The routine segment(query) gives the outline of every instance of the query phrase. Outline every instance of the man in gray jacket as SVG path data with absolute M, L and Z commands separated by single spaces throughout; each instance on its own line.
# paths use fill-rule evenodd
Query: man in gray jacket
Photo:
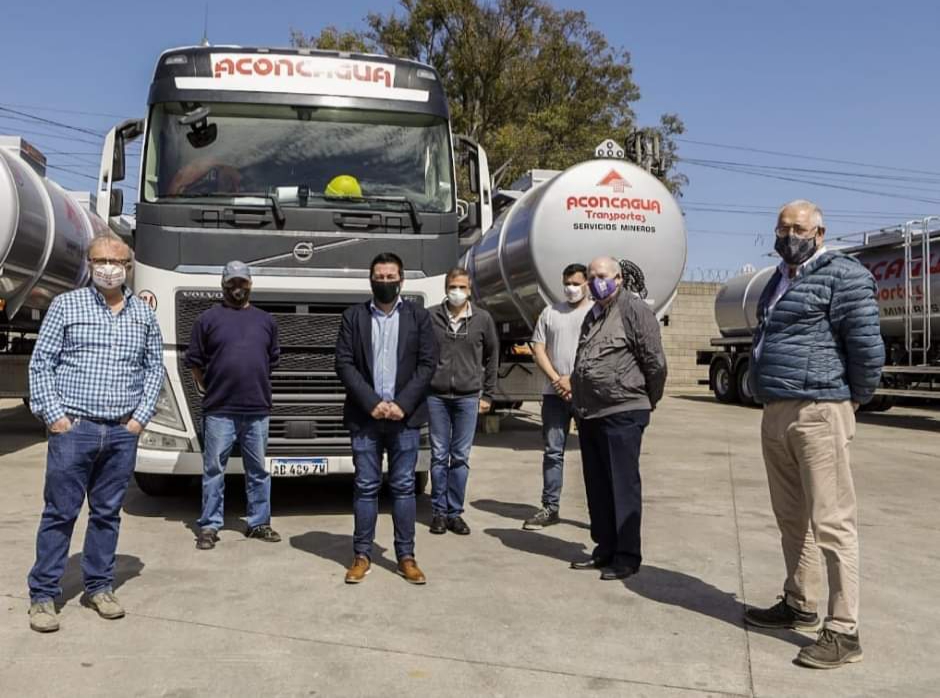
M 823 247 L 825 231 L 821 210 L 810 201 L 798 200 L 783 206 L 778 215 L 775 249 L 783 260 L 762 293 L 758 307 L 759 327 L 753 343 L 750 380 L 755 395 L 764 405 L 761 438 L 773 510 L 780 530 L 786 570 L 782 601 L 767 609 L 749 608 L 744 621 L 757 627 L 808 630 L 818 628 L 817 602 L 821 589 L 819 554 L 821 549 L 828 573 L 829 599 L 827 616 L 816 643 L 800 650 L 796 662 L 813 668 L 834 668 L 863 658 L 858 636 L 859 580 L 856 499 L 849 462 L 849 444 L 855 433 L 855 409 L 871 399 L 879 383 L 884 358 L 874 277 L 855 259 Z
M 571 383 L 573 401 L 579 417 L 579 436 L 592 539 L 596 546 L 589 560 L 571 562 L 572 569 L 600 569 L 602 580 L 624 579 L 636 573 L 641 563 L 641 529 L 642 499 L 639 460 L 642 434 L 650 420 L 650 414 L 663 394 L 666 377 L 666 366 L 657 318 L 640 296 L 646 289 L 631 283 L 625 288 L 620 265 L 613 258 L 603 257 L 591 262 L 588 275 L 590 291 L 596 303 L 583 322 Z

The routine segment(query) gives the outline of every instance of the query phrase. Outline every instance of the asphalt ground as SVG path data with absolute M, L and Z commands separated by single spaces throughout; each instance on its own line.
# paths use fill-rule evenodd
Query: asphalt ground
M 358 587 L 343 584 L 344 567 L 351 561 L 351 486 L 350 481 L 279 479 L 273 489 L 273 524 L 285 540 L 274 545 L 243 538 L 244 497 L 240 478 L 227 482 L 227 522 L 216 550 L 196 551 L 192 529 L 201 498 L 195 485 L 173 498 L 150 498 L 131 485 L 124 508 L 115 590 L 128 611 L 125 619 L 107 622 L 82 605 L 79 562 L 85 515 L 77 525 L 66 575 L 60 632 L 44 636 L 28 630 L 26 576 L 33 560 L 36 528 L 41 510 L 45 433 L 18 401 L 0 403 L 0 696 L 586 696 L 940 696 L 940 534 L 940 411 L 911 407 L 862 416 L 853 450 L 853 468 L 860 506 L 863 662 L 831 671 L 806 670 L 792 663 L 797 651 L 814 637 L 794 632 L 757 632 L 742 625 L 743 604 L 770 605 L 781 591 L 783 563 L 759 448 L 760 410 L 718 404 L 708 395 L 669 395 L 656 412 L 643 444 L 645 567 L 627 582 L 601 582 L 596 573 L 570 571 L 567 563 L 591 549 L 576 435 L 570 439 L 560 524 L 540 532 L 521 531 L 522 520 L 535 511 L 541 488 L 541 440 L 536 404 L 502 420 L 500 434 L 479 434 L 473 451 L 466 518 L 474 532 L 468 537 L 430 535 L 428 496 L 418 499 L 417 559 L 430 580 L 425 587 L 410 586 L 395 574 L 388 501 L 381 505 L 374 572 Z

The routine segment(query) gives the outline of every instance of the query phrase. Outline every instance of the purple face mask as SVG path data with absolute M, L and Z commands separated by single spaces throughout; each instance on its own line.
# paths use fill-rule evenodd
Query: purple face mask
M 612 278 L 607 279 L 595 277 L 589 281 L 589 287 L 592 295 L 595 300 L 602 300 L 607 298 L 613 294 L 617 288 L 616 280 Z

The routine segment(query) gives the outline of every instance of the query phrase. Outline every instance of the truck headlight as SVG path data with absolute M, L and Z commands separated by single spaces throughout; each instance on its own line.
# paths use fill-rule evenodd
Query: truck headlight
M 157 450 L 180 451 L 191 451 L 189 439 L 153 432 L 146 429 L 141 434 L 138 442 L 140 447 Z
M 171 386 L 167 376 L 166 375 L 162 387 L 159 394 L 154 415 L 151 419 L 152 423 L 182 431 L 185 429 L 180 411 Z

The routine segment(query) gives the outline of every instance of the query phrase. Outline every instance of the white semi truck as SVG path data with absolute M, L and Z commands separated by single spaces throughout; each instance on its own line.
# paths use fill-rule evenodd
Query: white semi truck
M 332 368 L 335 339 L 342 310 L 369 297 L 369 262 L 378 252 L 393 251 L 405 260 L 404 296 L 427 307 L 442 301 L 446 271 L 461 262 L 472 271 L 475 298 L 497 318 L 502 340 L 499 405 L 539 398 L 541 382 L 530 356 L 520 351 L 545 303 L 560 300 L 560 274 L 566 264 L 605 254 L 633 261 L 647 277 L 647 301 L 661 315 L 675 294 L 685 263 L 686 239 L 681 210 L 666 188 L 651 174 L 623 160 L 623 151 L 612 141 L 600 145 L 596 157 L 561 172 L 535 170 L 508 191 L 493 193 L 485 151 L 467 138 L 452 135 L 446 97 L 433 67 L 383 56 L 318 51 L 215 46 L 173 49 L 160 55 L 150 89 L 147 119 L 125 121 L 106 136 L 94 207 L 134 248 L 133 289 L 154 308 L 164 334 L 166 378 L 155 417 L 142 435 L 135 475 L 141 489 L 154 495 L 172 491 L 176 476 L 201 474 L 201 399 L 184 358 L 194 318 L 221 299 L 220 273 L 225 262 L 237 258 L 250 264 L 253 276 L 252 302 L 277 318 L 283 357 L 272 378 L 273 400 L 268 455 L 274 473 L 352 473 L 350 440 L 341 420 L 344 390 Z M 143 142 L 135 225 L 129 231 L 121 220 L 125 144 L 140 136 Z M 328 182 L 337 175 L 350 175 L 359 181 L 363 196 L 339 199 L 324 195 Z M 425 486 L 429 461 L 425 436 L 419 464 L 419 487 Z M 19 361 L 28 360 L 29 337 L 19 343 Z M 458 196 L 457 181 L 468 180 L 470 191 Z M 241 472 L 237 450 L 229 468 Z M 10 222 L 11 238 L 24 234 Z M 456 162 L 468 165 L 459 178 Z

